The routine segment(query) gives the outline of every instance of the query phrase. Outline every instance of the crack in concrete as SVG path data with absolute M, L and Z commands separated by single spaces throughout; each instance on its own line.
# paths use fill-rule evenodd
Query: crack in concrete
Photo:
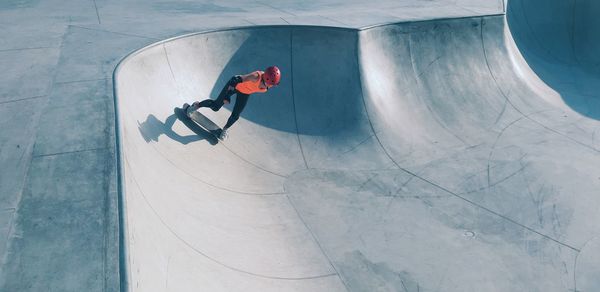
M 4 49 L 0 49 L 0 53 L 5 52 L 19 51 L 34 50 L 54 49 L 58 49 L 61 47 L 43 46 L 41 47 L 32 47 L 18 48 Z
M 40 96 L 35 96 L 18 99 L 5 101 L 0 102 L 0 105 L 4 104 L 13 103 L 17 102 L 30 100 L 32 99 L 36 99 L 46 97 L 49 95 L 38 95 Z
M 286 14 L 291 15 L 295 17 L 298 16 L 294 14 L 286 11 L 282 9 L 278 8 L 266 3 L 258 1 L 255 2 L 264 6 L 266 6 L 270 8 Z
M 97 5 L 96 0 L 92 0 L 94 5 L 95 10 L 98 22 L 98 24 L 102 24 L 101 23 L 100 17 Z
M 304 163 L 305 169 L 309 169 L 307 161 L 301 141 L 300 136 L 298 124 L 298 118 L 295 94 L 294 84 L 294 80 L 293 75 L 290 79 L 291 92 L 292 98 L 292 102 L 294 114 L 294 120 L 297 140 Z M 294 32 L 293 28 L 290 32 L 290 71 L 293 72 L 294 70 L 294 65 L 293 58 L 294 60 L 293 41 Z
M 96 151 L 108 149 L 108 147 L 100 147 L 98 148 L 86 149 L 71 151 L 59 152 L 55 153 L 41 154 L 33 155 L 32 158 L 38 158 L 52 156 L 56 156 L 61 155 L 78 153 Z
M 134 37 L 147 39 L 155 41 L 160 41 L 161 39 L 145 36 L 127 33 L 117 32 L 103 29 L 91 28 L 83 26 L 70 24 L 69 26 L 72 27 L 88 30 L 109 33 L 119 35 Z

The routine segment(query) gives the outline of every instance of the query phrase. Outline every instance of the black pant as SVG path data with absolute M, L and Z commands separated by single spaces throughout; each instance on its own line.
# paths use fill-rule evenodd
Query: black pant
M 226 129 L 230 127 L 238 120 L 240 115 L 247 103 L 249 95 L 240 92 L 234 89 L 233 90 L 229 90 L 230 83 L 228 82 L 224 87 L 216 100 L 207 99 L 199 103 L 199 107 L 209 107 L 214 111 L 218 111 L 224 104 L 225 99 L 229 102 L 231 101 L 231 96 L 235 93 L 237 94 L 235 104 L 232 112 L 224 128 Z

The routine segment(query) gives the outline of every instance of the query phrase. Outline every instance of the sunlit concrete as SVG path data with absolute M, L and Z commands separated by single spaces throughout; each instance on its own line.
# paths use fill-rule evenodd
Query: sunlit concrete
M 591 0 L 417 0 L 237 1 L 6 0 L 0 2 L 0 284 L 0 291 L 163 291 L 197 290 L 503 291 L 598 291 L 597 189 L 600 176 L 597 166 L 598 130 L 598 4 Z M 240 47 L 255 51 L 266 42 L 255 25 L 284 25 L 261 29 L 274 33 L 275 62 L 286 67 L 284 84 L 266 95 L 253 97 L 229 142 L 217 144 L 192 124 L 178 119 L 174 104 L 215 95 L 229 75 L 265 66 L 257 54 L 250 65 Z M 249 30 L 207 33 L 208 41 L 192 48 L 180 40 L 164 43 L 164 49 L 174 60 L 174 74 L 162 75 L 164 53 L 141 57 L 158 68 L 135 78 L 159 80 L 147 86 L 165 93 L 150 104 L 130 107 L 128 139 L 117 139 L 116 127 L 112 75 L 119 61 L 131 52 L 173 36 L 246 26 Z M 309 63 L 323 70 L 327 84 L 315 81 Z M 204 62 L 197 56 L 184 62 L 187 51 L 206 53 Z M 229 113 L 225 110 L 212 117 L 222 123 Z M 141 166 L 143 158 L 162 171 Z M 208 64 L 207 72 L 189 66 Z M 135 99 L 146 89 L 128 94 Z
M 598 166 L 600 162 L 594 136 L 599 123 L 592 115 L 598 108 L 573 107 L 566 96 L 522 57 L 523 46 L 536 53 L 525 41 L 513 41 L 528 28 L 517 23 L 532 20 L 516 14 L 482 16 L 401 23 L 354 29 L 296 26 L 272 26 L 214 31 L 193 34 L 157 43 L 132 54 L 122 61 L 114 75 L 120 147 L 125 280 L 131 291 L 241 291 L 597 291 L 597 246 L 600 175 Z M 219 142 L 185 118 L 178 108 L 184 103 L 217 95 L 225 81 L 234 74 L 245 73 L 274 64 L 281 68 L 284 76 L 280 86 L 263 95 L 252 96 L 242 118 L 232 127 L 229 141 Z M 225 124 L 230 108 L 216 112 L 202 110 L 220 125 Z M 559 47 L 568 51 L 571 44 L 567 37 Z

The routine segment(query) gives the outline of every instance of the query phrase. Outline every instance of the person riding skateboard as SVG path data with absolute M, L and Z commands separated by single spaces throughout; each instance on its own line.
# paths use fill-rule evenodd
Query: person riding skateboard
M 219 139 L 224 140 L 228 137 L 228 129 L 237 121 L 247 102 L 250 95 L 254 93 L 263 93 L 272 87 L 279 84 L 281 77 L 281 73 L 278 67 L 274 66 L 270 66 L 263 71 L 257 71 L 244 75 L 235 75 L 226 83 L 216 100 L 209 99 L 194 102 L 191 106 L 186 103 L 184 109 L 188 117 L 195 111 L 203 107 L 208 107 L 216 112 L 225 104 L 229 104 L 232 95 L 236 93 L 236 99 L 234 107 L 230 116 L 226 124 L 219 135 Z

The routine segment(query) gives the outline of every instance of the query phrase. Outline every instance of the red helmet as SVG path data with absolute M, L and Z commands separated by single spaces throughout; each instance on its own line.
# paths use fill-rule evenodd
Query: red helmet
M 263 78 L 265 82 L 268 86 L 272 86 L 280 84 L 279 83 L 281 78 L 281 74 L 279 68 L 275 66 L 271 66 L 267 68 L 266 68 L 263 75 Z

